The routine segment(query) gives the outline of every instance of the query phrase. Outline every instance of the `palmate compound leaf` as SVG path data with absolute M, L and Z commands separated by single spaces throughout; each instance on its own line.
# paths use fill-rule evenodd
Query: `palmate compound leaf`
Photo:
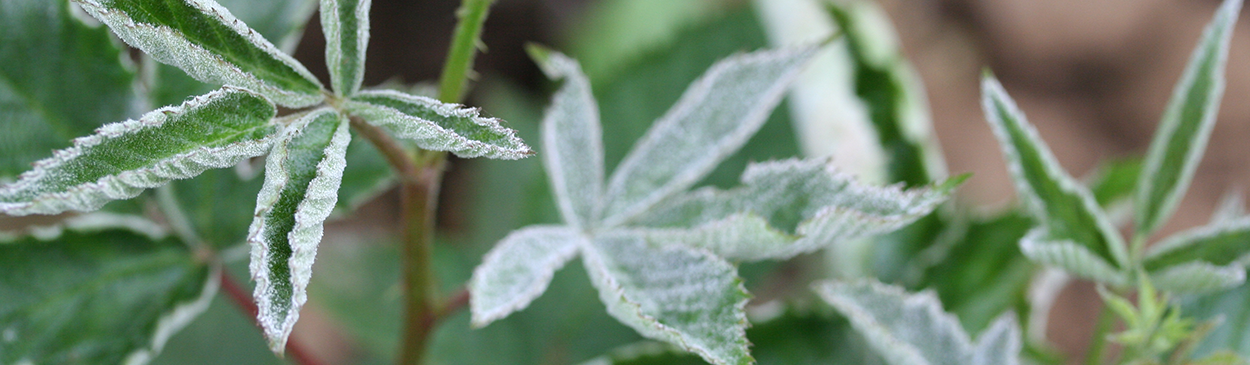
M 88 134 L 103 124 L 137 116 L 143 111 L 133 89 L 134 72 L 123 62 L 121 51 L 105 29 L 89 27 L 73 16 L 66 0 L 6 0 L 0 10 L 0 98 L 0 153 L 0 181 L 10 181 L 36 161 L 45 157 L 48 151 L 68 147 L 71 139 Z
M 273 351 L 280 354 L 298 317 L 300 309 L 307 299 L 306 291 L 317 246 L 321 241 L 324 222 L 334 208 L 345 164 L 345 153 L 351 137 L 347 118 L 330 108 L 321 108 L 307 114 L 286 128 L 276 142 L 266 161 L 265 183 L 257 198 L 255 216 L 249 231 L 248 240 L 252 247 L 250 270 L 256 283 L 254 295 L 259 309 L 258 318 Z
M 434 99 L 386 90 L 360 92 L 342 104 L 345 110 L 369 123 L 387 130 L 397 137 L 412 140 L 423 150 L 448 151 L 463 158 L 482 157 L 501 159 L 521 159 L 534 153 L 515 134 L 514 130 L 504 127 L 498 119 L 479 116 L 478 110 L 441 102 Z
M 954 316 L 943 312 L 936 294 L 931 291 L 908 295 L 903 289 L 873 281 L 863 281 L 854 283 L 830 282 L 816 284 L 815 289 L 822 298 L 845 315 L 867 341 L 890 365 L 1018 365 L 1022 344 L 1020 332 L 1013 314 L 1005 313 L 996 320 L 973 342 Z
M 1022 252 L 1032 259 L 1048 265 L 1057 265 L 1068 271 L 1094 279 L 1122 282 L 1124 276 L 1119 274 L 1129 265 L 1125 246 L 1123 240 L 1106 215 L 1099 207 L 1091 192 L 1065 172 L 1033 127 L 999 83 L 992 76 L 986 75 L 983 79 L 983 106 L 986 117 L 1000 143 L 1018 194 L 1026 209 L 1037 219 L 1041 221 L 1045 231 L 1032 233 L 1022 241 Z M 1118 273 L 1114 275 L 1087 276 L 1095 273 Z M 1070 265 L 1093 265 L 1083 267 Z
M 1214 125 L 1224 88 L 1224 72 L 1231 36 L 1242 5 L 1242 0 L 1225 0 L 1206 30 L 1170 100 L 1143 166 L 1143 171 L 1137 184 L 1135 203 L 1136 232 L 1140 236 L 1148 236 L 1169 218 L 1187 189 L 1203 153 Z
M 931 212 L 948 198 L 964 177 L 952 179 L 935 188 L 903 190 L 899 187 L 880 188 L 859 183 L 847 175 L 836 173 L 826 162 L 813 160 L 786 160 L 749 165 L 743 175 L 741 187 L 726 191 L 709 187 L 674 197 L 651 209 L 649 213 L 639 218 L 637 225 L 652 228 L 642 231 L 654 245 L 669 245 L 674 244 L 706 248 L 727 259 L 742 260 L 783 259 L 822 248 L 840 241 L 875 235 L 896 230 Z
M 165 234 L 157 224 L 139 218 L 108 215 L 97 213 L 70 218 L 63 226 L 34 229 L 22 234 L 0 234 L 0 364 L 53 364 L 76 363 L 109 364 L 143 364 L 154 358 L 169 338 L 207 308 L 217 289 L 217 265 L 203 262 L 191 252 L 186 244 Z
M 213 0 L 184 0 L 162 1 L 127 0 L 75 0 L 83 9 L 107 25 L 125 42 L 144 51 L 158 61 L 179 67 L 198 80 L 209 83 L 231 85 L 255 91 L 282 105 L 290 107 L 307 107 L 323 101 L 322 86 L 302 65 L 281 51 Z
M 1240 218 L 1229 221 L 1213 223 L 1207 226 L 1191 229 L 1174 235 L 1149 248 L 1143 263 L 1144 267 L 1151 276 L 1152 282 L 1162 290 L 1180 293 L 1198 293 L 1231 288 L 1245 283 L 1246 264 L 1250 254 L 1250 218 Z
M 53 157 L 36 162 L 33 169 L 21 175 L 18 181 L 0 187 L 0 211 L 10 215 L 55 214 L 69 210 L 92 211 L 112 200 L 133 198 L 145 189 L 161 186 L 174 179 L 190 178 L 208 169 L 230 167 L 243 159 L 260 155 L 267 151 L 277 127 L 269 122 L 276 112 L 276 107 L 263 97 L 241 89 L 228 87 L 188 101 L 180 106 L 161 108 L 146 114 L 139 119 L 105 125 L 93 135 L 76 139 L 73 147 L 55 152 Z
M 363 79 L 366 52 L 370 31 L 369 14 L 372 0 L 320 0 L 321 25 L 326 38 L 326 62 L 331 75 L 331 85 L 338 96 L 349 96 L 355 94 L 359 89 Z
M 541 124 L 541 132 L 544 151 L 543 160 L 562 217 L 570 226 L 585 228 L 597 222 L 603 194 L 604 166 L 602 133 L 597 104 L 594 99 L 590 84 L 576 61 L 562 54 L 534 46 L 528 48 L 532 56 L 550 78 L 565 81 L 555 94 Z
M 668 197 L 685 190 L 700 180 L 725 158 L 739 149 L 758 130 L 781 99 L 791 81 L 815 52 L 815 47 L 763 51 L 732 56 L 716 63 L 696 81 L 692 83 L 674 106 L 652 126 L 620 163 L 609 179 L 604 198 L 604 226 L 611 226 L 627 221 Z

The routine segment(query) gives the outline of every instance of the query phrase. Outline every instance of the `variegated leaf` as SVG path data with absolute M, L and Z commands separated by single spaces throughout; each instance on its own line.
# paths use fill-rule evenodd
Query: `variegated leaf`
M 345 163 L 345 153 L 351 137 L 347 118 L 327 107 L 309 113 L 285 129 L 275 144 L 266 161 L 265 183 L 257 199 L 255 217 L 249 231 L 248 241 L 252 245 L 250 269 L 256 284 L 254 296 L 258 305 L 258 319 L 274 352 L 281 353 L 307 296 L 306 291 L 317 246 L 322 238 L 324 221 L 334 209 Z
M 1041 221 L 1048 230 L 1047 235 L 1051 240 L 1064 240 L 1083 247 L 1085 251 L 1118 269 L 1129 267 L 1128 257 L 1123 240 L 1106 215 L 1099 207 L 1091 192 L 1065 172 L 1037 132 L 998 82 L 992 76 L 986 75 L 983 79 L 983 106 L 986 117 L 999 140 L 1019 197 L 1032 215 Z
M 604 226 L 613 226 L 629 220 L 665 199 L 688 188 L 699 181 L 725 158 L 737 150 L 758 130 L 780 100 L 790 82 L 814 52 L 814 48 L 761 51 L 729 57 L 715 64 L 688 88 L 676 104 L 638 141 L 613 173 L 607 186 L 604 204 Z
M 1250 218 L 1243 217 L 1222 223 L 1215 223 L 1176 234 L 1153 246 L 1149 250 L 1143 262 L 1143 266 L 1161 289 L 1175 292 L 1190 293 L 1230 288 L 1239 285 L 1245 281 L 1245 268 L 1250 256 Z
M 745 331 L 747 321 L 743 309 L 749 298 L 733 265 L 705 251 L 681 247 L 654 248 L 648 245 L 642 237 L 623 232 L 607 232 L 596 237 L 594 243 L 583 249 L 583 262 L 609 313 L 647 337 L 667 342 L 699 355 L 710 363 L 720 365 L 754 363 L 748 352 Z
M 322 86 L 302 65 L 281 51 L 213 0 L 182 0 L 160 1 L 126 0 L 74 0 L 93 16 L 106 24 L 125 42 L 144 51 L 158 61 L 181 68 L 194 78 L 207 83 L 231 85 L 255 91 L 282 105 L 290 107 L 306 107 L 323 101 Z
M 545 291 L 555 271 L 562 267 L 584 247 L 590 243 L 590 237 L 571 228 L 556 226 L 531 226 L 513 232 L 503 239 L 483 258 L 483 262 L 476 268 L 468 286 L 471 302 L 472 322 L 475 327 L 482 327 L 524 308 Z
M 977 341 L 973 342 L 954 316 L 943 312 L 941 304 L 934 292 L 928 291 L 917 294 L 908 294 L 900 288 L 872 281 L 853 283 L 828 282 L 815 285 L 815 289 L 822 298 L 844 314 L 867 341 L 891 365 L 1005 365 L 1018 364 L 1022 345 L 1021 336 L 1013 314 L 1005 313 L 986 329 Z
M 541 125 L 544 152 L 543 159 L 561 215 L 570 226 L 586 228 L 597 223 L 603 193 L 604 163 L 601 125 L 599 119 L 599 111 L 589 82 L 576 61 L 562 54 L 534 46 L 529 48 L 531 55 L 550 78 L 564 81 L 562 86 L 555 94 Z
M 1049 266 L 1058 267 L 1071 274 L 1116 286 L 1123 286 L 1128 285 L 1130 281 L 1128 277 L 1112 263 L 1090 251 L 1088 247 L 1064 238 L 1057 238 L 1050 235 L 1046 227 L 1037 227 L 1032 230 L 1019 241 L 1021 252 L 1032 261 Z
M 110 124 L 98 129 L 95 135 L 76 139 L 73 147 L 55 152 L 53 157 L 37 162 L 32 170 L 22 174 L 17 182 L 0 187 L 0 211 L 10 215 L 53 214 L 69 210 L 88 211 L 98 209 L 108 201 L 132 198 L 144 190 L 166 184 L 171 180 L 193 177 L 207 169 L 233 166 L 241 160 L 265 153 L 277 128 L 269 122 L 276 112 L 275 106 L 263 97 L 244 90 L 228 87 L 189 101 L 180 106 L 162 108 L 146 114 L 139 119 Z
M 726 258 L 747 260 L 780 259 L 815 250 L 838 242 L 896 230 L 931 212 L 945 200 L 963 178 L 954 179 L 935 189 L 922 188 L 903 191 L 900 187 L 881 188 L 861 184 L 849 176 L 838 173 L 821 160 L 787 160 L 749 165 L 742 178 L 743 187 L 723 191 L 708 187 L 670 199 L 652 209 L 650 213 L 639 218 L 640 225 L 658 228 L 646 232 L 656 244 L 682 244 L 707 248 Z
M 366 50 L 370 33 L 369 14 L 372 0 L 320 0 L 322 30 L 326 38 L 326 62 L 331 75 L 331 85 L 338 96 L 351 96 L 359 90 L 364 73 Z
M 1242 4 L 1242 0 L 1225 0 L 1204 33 L 1203 38 L 1193 53 L 1184 74 L 1175 89 L 1146 157 L 1136 191 L 1135 203 L 1136 231 L 1139 236 L 1147 237 L 1169 218 L 1186 191 L 1202 156 L 1214 125 L 1224 88 L 1224 70 L 1231 38 Z
M 479 116 L 478 110 L 440 102 L 434 99 L 386 90 L 361 92 L 343 103 L 346 110 L 372 124 L 387 130 L 396 136 L 414 141 L 419 147 L 429 150 L 448 151 L 465 158 L 480 157 L 503 159 L 517 159 L 526 157 L 534 153 L 515 134 L 513 130 L 502 126 L 499 119 Z

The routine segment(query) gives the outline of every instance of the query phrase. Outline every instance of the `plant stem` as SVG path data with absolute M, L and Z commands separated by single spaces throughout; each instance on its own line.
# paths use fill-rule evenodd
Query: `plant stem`
M 432 163 L 423 164 L 417 175 L 404 178 L 401 183 L 401 195 L 402 213 L 404 224 L 402 259 L 403 281 L 406 290 L 405 307 L 405 326 L 401 351 L 400 364 L 420 365 L 429 335 L 432 331 L 435 320 L 435 283 L 431 260 L 438 196 L 445 158 L 438 158 Z
M 221 286 L 224 292 L 238 308 L 252 318 L 257 317 L 258 309 L 251 295 L 231 276 L 222 268 L 220 276 Z M 323 365 L 323 363 L 312 356 L 310 352 L 298 342 L 296 338 L 292 337 L 286 342 L 285 353 L 290 355 L 290 359 L 295 363 L 301 365 Z M 256 328 L 260 328 L 259 323 Z
M 1112 328 L 1115 323 L 1115 315 L 1110 308 L 1104 303 L 1101 310 L 1090 341 L 1083 364 L 1088 365 L 1100 365 L 1105 354 L 1108 333 L 1112 330 Z
M 480 43 L 480 36 L 490 7 L 495 0 L 463 0 L 461 6 L 456 12 L 459 19 L 442 73 L 440 81 L 439 100 L 451 103 L 457 103 L 461 101 L 465 85 Z

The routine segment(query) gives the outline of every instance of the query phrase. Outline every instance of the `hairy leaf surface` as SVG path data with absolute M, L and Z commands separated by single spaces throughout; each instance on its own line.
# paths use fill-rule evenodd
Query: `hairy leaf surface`
M 550 79 L 563 80 L 563 85 L 552 97 L 552 104 L 548 109 L 541 125 L 544 166 L 550 179 L 553 191 L 563 218 L 573 227 L 589 227 L 597 222 L 603 194 L 604 166 L 602 134 L 597 103 L 594 99 L 589 82 L 576 61 L 562 54 L 531 46 L 530 52 Z
M 1090 250 L 1087 246 L 1074 242 L 1070 239 L 1052 236 L 1045 227 L 1037 227 L 1024 236 L 1019 242 L 1021 252 L 1027 257 L 1037 263 L 1060 268 L 1074 275 L 1117 286 L 1129 285 L 1129 279 L 1124 272 L 1116 268 L 1113 263 L 1107 261 Z
M 306 290 L 311 274 L 311 269 L 323 231 L 323 223 L 335 206 L 345 163 L 345 153 L 351 137 L 347 119 L 331 109 L 323 108 L 310 113 L 285 129 L 266 160 L 265 183 L 257 199 L 255 217 L 249 231 L 248 241 L 252 246 L 250 267 L 256 286 L 254 296 L 259 307 L 258 319 L 274 352 L 281 353 L 307 296 Z
M 965 330 L 971 333 L 978 333 L 986 328 L 1000 314 L 1013 309 L 1022 314 L 1030 311 L 1025 293 L 1032 289 L 1036 266 L 1021 254 L 1019 242 L 1037 223 L 1022 212 L 1010 211 L 988 218 L 974 218 L 945 255 L 944 259 L 926 270 L 922 282 L 918 287 L 935 289 L 945 308 L 959 318 Z
M 1250 250 L 1250 219 L 1241 218 L 1225 223 L 1216 223 L 1179 233 L 1160 242 L 1149 249 L 1143 263 L 1144 268 L 1156 279 L 1155 283 L 1160 289 L 1177 292 L 1198 292 L 1235 287 L 1244 282 L 1245 266 Z
M 246 91 L 229 87 L 191 100 L 180 106 L 162 108 L 146 114 L 139 119 L 110 124 L 100 128 L 94 135 L 76 139 L 73 147 L 55 152 L 53 157 L 36 162 L 34 169 L 23 174 L 17 182 L 0 187 L 0 211 L 11 215 L 54 214 L 68 210 L 91 211 L 112 200 L 133 198 L 145 189 L 161 186 L 174 179 L 191 178 L 207 169 L 230 167 L 243 159 L 264 154 L 277 127 L 268 122 L 276 113 L 276 107 L 264 98 Z
M 1049 240 L 1066 240 L 1110 264 L 1113 269 L 1128 267 L 1128 259 L 1123 240 L 1088 189 L 1078 183 L 1064 171 L 1034 128 L 996 80 L 988 75 L 983 80 L 983 105 L 986 116 L 1000 143 L 1019 197 L 1030 212 L 1041 221 L 1048 231 Z
M 342 96 L 354 95 L 359 89 L 363 78 L 366 52 L 370 31 L 369 15 L 372 0 L 321 0 L 321 25 L 326 38 L 326 62 L 331 75 L 331 84 L 336 94 Z
M 1242 5 L 1242 0 L 1226 0 L 1216 13 L 1215 18 L 1206 29 L 1202 39 L 1192 55 L 1181 80 L 1177 85 L 1146 156 L 1141 177 L 1138 181 L 1135 202 L 1136 231 L 1139 236 L 1148 236 L 1171 216 L 1188 187 L 1196 170 L 1214 125 L 1224 88 L 1224 72 L 1231 36 Z
M 295 107 L 310 106 L 323 100 L 321 84 L 300 64 L 232 15 L 228 10 L 211 0 L 144 1 L 140 0 L 75 0 L 89 13 L 106 24 L 125 42 L 144 51 L 158 61 L 181 68 L 194 78 L 207 83 L 237 86 L 257 92 L 284 106 Z
M 717 257 L 701 250 L 678 247 L 656 248 L 648 246 L 642 238 L 632 234 L 610 232 L 598 236 L 593 244 L 583 249 L 583 262 L 609 313 L 647 337 L 668 342 L 699 355 L 712 364 L 747 364 L 753 362 L 747 350 L 747 341 L 744 333 L 747 323 L 743 309 L 749 297 L 736 274 L 736 267 Z
M 570 228 L 555 226 L 531 226 L 511 233 L 497 244 L 483 259 L 483 263 L 476 268 L 468 286 L 471 300 L 472 321 L 474 326 L 481 327 L 528 306 L 531 302 L 545 291 L 555 271 L 561 268 L 583 247 L 589 244 L 590 239 L 582 233 Z
M 844 314 L 867 341 L 891 365 L 997 365 L 1018 364 L 1022 343 L 1018 327 L 1012 314 L 1003 314 L 983 332 L 977 342 L 973 342 L 954 316 L 943 312 L 941 304 L 932 291 L 909 295 L 900 288 L 874 282 L 866 281 L 855 283 L 828 282 L 819 284 L 814 288 L 821 297 Z
M 362 92 L 343 104 L 347 110 L 371 123 L 389 131 L 398 137 L 412 140 L 420 147 L 427 150 L 448 151 L 465 158 L 480 157 L 503 159 L 516 159 L 523 158 L 533 153 L 516 135 L 514 131 L 501 125 L 501 120 L 479 116 L 479 111 L 452 104 L 446 104 L 430 98 L 405 94 L 400 92 L 383 90 Z
M 163 236 L 156 224 L 136 218 L 121 219 L 99 215 L 77 217 L 65 227 L 46 228 L 19 235 L 5 235 L 0 240 L 0 363 L 10 364 L 97 363 L 144 363 L 156 356 L 170 336 L 186 325 L 207 307 L 217 288 L 216 270 L 198 261 L 183 242 Z
M 68 147 L 71 139 L 88 134 L 103 124 L 137 116 L 142 110 L 132 87 L 134 73 L 124 63 L 119 49 L 106 30 L 88 27 L 72 16 L 66 0 L 6 0 L 0 7 L 0 126 L 5 129 L 0 135 L 0 181 L 10 181 L 52 150 Z
M 609 179 L 605 197 L 605 225 L 611 226 L 629 220 L 665 198 L 688 188 L 700 180 L 725 158 L 740 148 L 760 127 L 782 97 L 789 83 L 814 52 L 812 48 L 762 51 L 734 56 L 718 62 L 688 88 L 679 101 L 660 118 L 634 146 Z
M 652 209 L 650 213 L 640 218 L 640 225 L 660 228 L 652 233 L 655 240 L 707 248 L 726 258 L 750 260 L 786 258 L 833 244 L 837 242 L 896 230 L 931 212 L 948 197 L 960 180 L 954 180 L 936 189 L 916 189 L 905 191 L 898 187 L 885 188 L 863 185 L 848 176 L 835 172 L 825 162 L 812 160 L 787 160 L 749 165 L 742 178 L 743 187 L 725 191 L 709 187 L 672 198 Z

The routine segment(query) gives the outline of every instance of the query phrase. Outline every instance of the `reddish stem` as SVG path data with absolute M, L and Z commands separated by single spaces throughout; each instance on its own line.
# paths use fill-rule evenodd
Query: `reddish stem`
M 225 293 L 237 307 L 251 318 L 256 318 L 258 312 L 258 308 L 255 303 L 251 294 L 246 291 L 238 282 L 223 269 L 221 272 L 221 287 Z M 290 360 L 299 365 L 324 365 L 324 363 L 317 359 L 292 336 L 286 344 L 285 353 L 290 355 Z M 259 323 L 256 328 L 260 328 Z

